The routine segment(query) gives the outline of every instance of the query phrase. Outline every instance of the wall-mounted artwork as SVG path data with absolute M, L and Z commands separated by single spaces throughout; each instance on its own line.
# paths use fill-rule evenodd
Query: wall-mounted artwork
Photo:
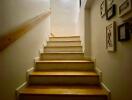
M 108 20 L 115 16 L 116 14 L 116 5 L 114 3 L 107 11 L 106 17 L 107 19 Z
M 114 0 L 108 0 L 106 1 L 107 7 L 107 9 L 111 8 L 114 2 Z
M 82 3 L 82 0 L 78 1 L 81 3 L 79 3 L 81 8 Z
M 114 52 L 115 50 L 115 42 L 116 30 L 115 31 L 116 27 L 116 22 L 114 22 L 112 23 L 106 27 L 106 49 L 109 51 Z
M 130 39 L 130 33 L 131 33 L 130 29 L 131 29 L 129 25 L 129 23 L 125 22 L 127 23 L 124 23 L 118 26 L 118 41 L 126 41 Z
M 106 0 L 103 0 L 100 6 L 100 11 L 101 17 L 104 17 L 106 13 Z
M 123 16 L 132 10 L 132 0 L 124 0 L 121 4 L 118 9 L 119 11 L 119 16 L 122 17 Z

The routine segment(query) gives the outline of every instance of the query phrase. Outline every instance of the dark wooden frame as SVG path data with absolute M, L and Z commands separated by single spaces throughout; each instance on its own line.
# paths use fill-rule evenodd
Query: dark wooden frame
M 106 0 L 106 5 L 108 10 L 113 4 L 114 2 L 114 0 L 111 0 L 111 4 L 108 4 L 108 1 L 110 0 Z
M 80 8 L 82 4 L 82 1 L 80 0 L 79 2 Z
M 128 0 L 124 1 L 121 5 L 120 4 L 118 9 L 119 11 L 119 17 L 122 17 L 123 16 L 132 10 L 132 1 L 131 0 Z
M 118 26 L 118 41 L 128 41 L 130 38 L 130 27 L 128 22 L 124 23 Z M 123 26 L 125 30 L 124 31 L 124 36 L 126 37 L 122 38 L 121 37 L 121 33 L 122 35 L 121 30 L 121 29 Z
M 106 13 L 106 19 L 109 20 L 116 15 L 116 5 L 114 4 L 113 3 L 112 7 L 109 8 Z M 109 12 L 112 12 L 111 16 L 110 14 L 109 16 Z
M 107 10 L 106 5 L 106 0 L 103 0 L 100 6 L 100 14 L 102 18 L 104 17 L 106 13 L 106 8 Z M 104 7 L 105 12 L 102 14 L 102 7 Z

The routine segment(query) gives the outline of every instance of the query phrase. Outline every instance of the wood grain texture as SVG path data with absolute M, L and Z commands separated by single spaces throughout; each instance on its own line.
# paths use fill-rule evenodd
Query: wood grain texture
M 33 85 L 31 86 L 30 86 L 23 88 L 19 91 L 19 93 L 24 94 L 46 94 L 50 95 L 51 94 L 56 95 L 54 94 L 59 95 L 63 95 L 61 94 L 66 95 L 108 95 L 108 91 L 106 91 L 103 87 L 99 86 L 88 86 L 86 85 L 84 86 L 80 85 L 82 86 L 73 85 L 75 86 L 70 85 L 72 86 L 64 86 L 66 85 L 62 86 L 64 85 L 60 86 L 62 85 L 58 86 L 53 86 L 51 85 L 47 86 L 49 85 L 45 86 L 43 85 L 39 85 L 35 86 L 37 85 Z
M 51 11 L 49 10 L 45 10 L 44 12 L 37 16 L 31 19 L 19 26 L 15 29 L 7 33 L 5 33 L 7 34 L 1 37 L 0 38 L 0 51 L 4 50 L 4 49 L 14 42 L 22 36 L 32 29 L 43 20 L 51 14 Z

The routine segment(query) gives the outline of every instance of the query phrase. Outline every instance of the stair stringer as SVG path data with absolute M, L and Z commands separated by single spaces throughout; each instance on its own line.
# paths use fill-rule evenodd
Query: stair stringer
M 100 80 L 100 85 L 108 91 L 108 100 L 111 100 L 111 92 L 109 88 L 107 87 L 103 81 L 102 76 L 103 78 L 103 74 L 101 70 L 97 65 L 96 63 L 96 59 L 92 59 L 92 61 L 93 61 L 95 66 L 95 70 L 99 76 Z

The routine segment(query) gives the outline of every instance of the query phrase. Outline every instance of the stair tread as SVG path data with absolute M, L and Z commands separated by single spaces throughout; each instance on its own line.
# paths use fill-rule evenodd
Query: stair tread
M 58 40 L 54 41 L 46 41 L 49 42 L 82 42 L 79 40 L 72 40 L 74 41 L 70 40 L 67 41 L 63 40 L 56 41 Z
M 45 71 L 47 72 L 39 71 L 35 71 L 33 72 L 29 75 L 38 76 L 42 76 L 46 75 L 51 76 L 98 76 L 98 74 L 97 73 L 93 71 L 94 72 L 90 72 L 86 71 L 88 72 L 84 71 Z
M 89 63 L 93 63 L 93 61 L 87 60 L 83 59 L 85 60 L 45 60 L 35 61 L 39 63 L 50 62 L 56 63 L 57 61 L 57 63 L 60 62 L 60 63 L 63 62 L 65 63 L 66 61 L 66 63 L 71 62 L 75 63 L 73 62 L 77 63 L 86 63 L 84 62 Z
M 55 36 L 53 37 L 48 37 L 51 38 L 70 38 L 79 37 L 80 39 L 80 36 Z
M 85 54 L 82 52 L 44 52 L 46 53 L 41 53 L 44 54 Z
M 48 46 L 48 45 L 44 48 L 50 48 L 48 47 L 53 48 L 60 48 L 60 47 L 64 48 L 77 47 L 83 47 L 81 45 L 79 46 Z
M 69 85 L 65 86 L 67 85 L 61 86 L 52 86 L 48 85 L 50 86 L 46 85 L 32 85 L 30 86 L 24 87 L 18 91 L 20 92 L 18 93 L 25 94 L 37 94 L 41 95 L 39 94 L 46 95 L 108 95 L 108 91 L 102 87 L 97 85 L 98 86 L 94 85 L 96 86 L 85 86 L 87 85 L 83 86 L 75 86 L 75 85 L 73 86 Z

